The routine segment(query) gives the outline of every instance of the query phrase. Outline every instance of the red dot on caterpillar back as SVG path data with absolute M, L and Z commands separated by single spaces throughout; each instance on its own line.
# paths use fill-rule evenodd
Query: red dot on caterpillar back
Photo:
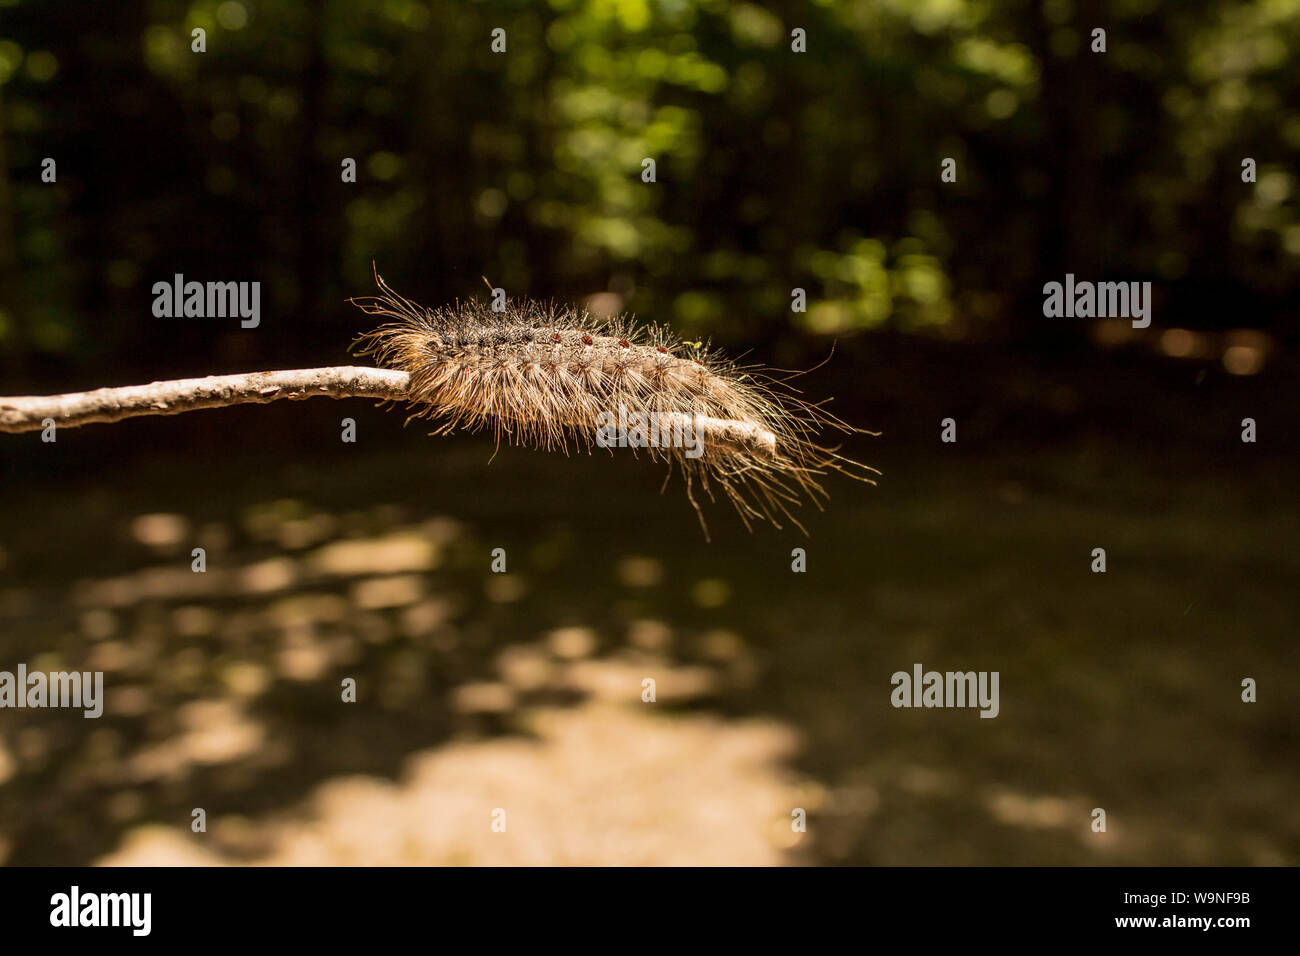
M 624 348 L 630 348 L 629 342 L 625 339 L 620 339 L 619 342 L 620 346 Z
M 593 344 L 593 341 L 590 335 L 584 334 L 582 337 L 582 343 L 589 346 Z
M 657 351 L 664 354 L 668 354 L 668 350 L 662 346 L 657 346 Z
M 552 333 L 552 340 L 555 344 L 561 342 L 561 336 L 557 333 Z

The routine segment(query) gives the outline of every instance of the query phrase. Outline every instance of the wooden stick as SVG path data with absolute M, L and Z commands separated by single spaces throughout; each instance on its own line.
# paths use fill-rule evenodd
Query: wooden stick
M 401 371 L 364 367 L 328 367 L 322 368 L 247 373 L 165 381 L 49 396 L 0 397 L 0 432 L 17 433 L 40 430 L 51 420 L 59 428 L 72 428 L 94 423 L 109 423 L 142 416 L 179 414 L 189 411 L 251 403 L 263 404 L 282 399 L 299 400 L 320 396 L 335 398 L 369 398 L 381 401 L 407 401 L 409 374 Z M 772 460 L 776 456 L 775 437 L 771 431 L 749 422 L 694 416 L 695 435 L 709 448 Z

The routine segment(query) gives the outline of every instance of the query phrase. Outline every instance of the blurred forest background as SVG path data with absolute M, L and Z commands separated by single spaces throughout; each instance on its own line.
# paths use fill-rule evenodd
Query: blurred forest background
M 11 373 L 43 381 L 63 368 L 152 368 L 163 355 L 191 369 L 229 326 L 149 321 L 150 285 L 179 271 L 198 278 L 262 280 L 268 321 L 256 349 L 287 362 L 332 354 L 358 322 L 341 301 L 370 289 L 370 262 L 430 303 L 480 293 L 482 274 L 515 293 L 574 298 L 611 291 L 625 308 L 702 333 L 753 344 L 797 330 L 843 335 L 868 329 L 955 326 L 960 334 L 1078 335 L 1078 327 L 1041 320 L 1042 283 L 1065 275 L 1155 281 L 1163 325 L 1256 328 L 1295 337 L 1300 248 L 1295 165 L 1300 152 L 1300 84 L 1292 55 L 1300 39 L 1300 4 L 1133 0 L 775 2 L 770 4 L 637 0 L 465 3 L 376 0 L 247 3 L 126 0 L 113 4 L 9 1 L 3 7 L 4 186 L 0 188 L 0 345 Z M 812 306 L 801 316 L 789 310 L 792 287 L 807 288 Z M 43 157 L 59 160 L 57 187 L 39 181 Z M 940 183 L 940 158 L 958 160 L 958 182 Z M 490 53 L 490 31 L 507 28 L 508 53 Z M 1092 27 L 1107 28 L 1107 53 L 1090 53 Z M 192 28 L 208 30 L 207 53 L 190 52 Z M 1241 182 L 1242 158 L 1258 160 L 1258 183 Z M 342 158 L 358 160 L 358 182 L 341 183 Z M 807 30 L 808 53 L 791 53 L 792 28 Z M 644 157 L 657 159 L 658 183 L 640 181 Z
M 681 493 L 639 462 L 492 450 L 486 438 L 429 439 L 394 413 L 324 401 L 202 413 L 0 441 L 0 670 L 22 662 L 105 669 L 111 697 L 100 722 L 56 712 L 0 712 L 0 861 L 1132 863 L 1294 863 L 1300 856 L 1294 652 L 1300 315 L 1300 0 L 773 0 L 549 0 L 537 3 L 424 0 L 0 0 L 0 394 L 46 393 L 201 374 L 346 363 L 346 346 L 368 323 L 345 299 L 370 292 L 372 261 L 398 290 L 427 305 L 484 294 L 481 277 L 521 294 L 634 313 L 768 365 L 802 369 L 836 353 L 803 387 L 881 438 L 852 437 L 847 452 L 885 471 L 879 489 L 832 482 L 830 511 L 808 516 L 812 538 L 766 529 L 750 538 L 718 504 L 706 546 Z M 892 710 L 888 675 L 919 660 L 940 669 L 1002 670 L 1003 716 Z M 1153 324 L 1042 318 L 1043 283 L 1078 278 L 1153 282 Z M 151 286 L 178 273 L 195 280 L 262 282 L 262 322 L 155 319 Z M 650 717 L 638 695 L 646 673 L 660 674 L 664 705 Z M 354 711 L 337 704 L 338 680 L 351 674 L 367 689 Z M 513 807 L 511 842 L 487 832 L 488 809 Z M 511 552 L 510 575 L 486 572 L 494 546 Z M 212 814 L 211 838 L 189 832 L 194 806 Z M 337 443 L 343 414 L 359 421 L 359 445 Z M 1241 677 L 1261 680 L 1260 704 L 1239 703 Z M 210 549 L 209 574 L 188 572 L 195 543 Z M 809 834 L 790 833 L 790 806 L 809 809 Z M 1113 814 L 1108 835 L 1087 829 L 1095 805 Z M 1095 546 L 1112 551 L 1107 575 L 1088 573 Z M 809 548 L 809 574 L 789 573 L 795 546 Z M 959 441 L 941 445 L 939 420 L 952 416 Z M 1259 421 L 1258 443 L 1240 441 L 1243 417 Z M 940 182 L 943 158 L 957 159 L 957 182 Z M 807 312 L 791 311 L 791 289 L 807 290 Z M 57 160 L 57 183 L 40 181 L 45 157 Z

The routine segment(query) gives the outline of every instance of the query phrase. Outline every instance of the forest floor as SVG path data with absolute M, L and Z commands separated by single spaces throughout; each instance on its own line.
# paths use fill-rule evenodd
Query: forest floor
M 677 482 L 659 497 L 660 469 L 628 458 L 500 450 L 483 437 L 428 438 L 386 413 L 355 404 L 359 444 L 319 447 L 343 414 L 327 400 L 105 426 L 97 439 L 60 435 L 64 465 L 44 470 L 37 452 L 11 473 L 0 518 L 0 670 L 103 670 L 107 693 L 102 719 L 60 710 L 0 710 L 0 860 L 7 863 L 1292 864 L 1300 862 L 1294 630 L 1300 608 L 1300 500 L 1285 460 L 1187 451 L 1072 427 L 1046 441 L 990 443 L 1006 417 L 989 395 L 964 450 L 922 440 L 853 439 L 848 450 L 885 471 L 877 488 L 833 479 L 827 512 L 809 516 L 810 537 L 763 527 L 748 535 L 722 503 L 707 509 L 713 540 L 707 544 Z M 999 672 L 1000 714 L 990 721 L 971 709 L 894 709 L 890 675 L 919 663 L 926 669 Z M 1156 386 L 1133 386 L 1135 409 L 1161 401 Z M 206 416 L 201 437 L 182 435 L 180 422 Z M 1257 680 L 1258 703 L 1242 703 L 1242 679 Z M 505 548 L 507 573 L 491 573 L 492 549 Z M 191 571 L 192 548 L 206 549 L 206 572 Z M 792 573 L 792 549 L 802 547 L 808 571 Z M 344 679 L 356 680 L 356 703 L 341 701 Z M 807 812 L 807 832 L 790 827 L 796 807 Z M 1097 547 L 1106 549 L 1106 573 L 1091 571 Z M 1106 811 L 1106 832 L 1093 831 L 1094 808 Z

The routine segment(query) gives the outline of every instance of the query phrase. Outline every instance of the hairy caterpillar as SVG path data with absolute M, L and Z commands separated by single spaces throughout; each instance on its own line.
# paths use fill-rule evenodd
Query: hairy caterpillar
M 599 318 L 573 308 L 527 300 L 506 302 L 505 312 L 495 312 L 483 302 L 469 301 L 428 310 L 397 293 L 376 273 L 380 294 L 350 300 L 367 313 L 392 319 L 354 342 L 354 352 L 410 375 L 409 400 L 417 406 L 410 419 L 426 418 L 439 423 L 433 434 L 490 428 L 497 441 L 568 453 L 570 445 L 590 449 L 607 414 L 622 407 L 659 416 L 703 416 L 768 434 L 768 448 L 748 444 L 745 434 L 728 435 L 726 454 L 715 447 L 694 458 L 673 444 L 645 449 L 650 457 L 682 471 L 688 497 L 708 535 L 693 489 L 697 481 L 712 501 L 715 485 L 730 498 L 748 529 L 753 520 L 768 520 L 779 529 L 782 517 L 805 531 L 791 510 L 806 498 L 819 506 L 826 495 L 819 478 L 832 470 L 874 484 L 867 473 L 879 473 L 814 442 L 823 426 L 847 433 L 859 432 L 818 406 L 799 399 L 787 384 L 759 366 L 740 366 L 701 345 L 685 345 L 662 326 L 636 327 L 629 317 Z

